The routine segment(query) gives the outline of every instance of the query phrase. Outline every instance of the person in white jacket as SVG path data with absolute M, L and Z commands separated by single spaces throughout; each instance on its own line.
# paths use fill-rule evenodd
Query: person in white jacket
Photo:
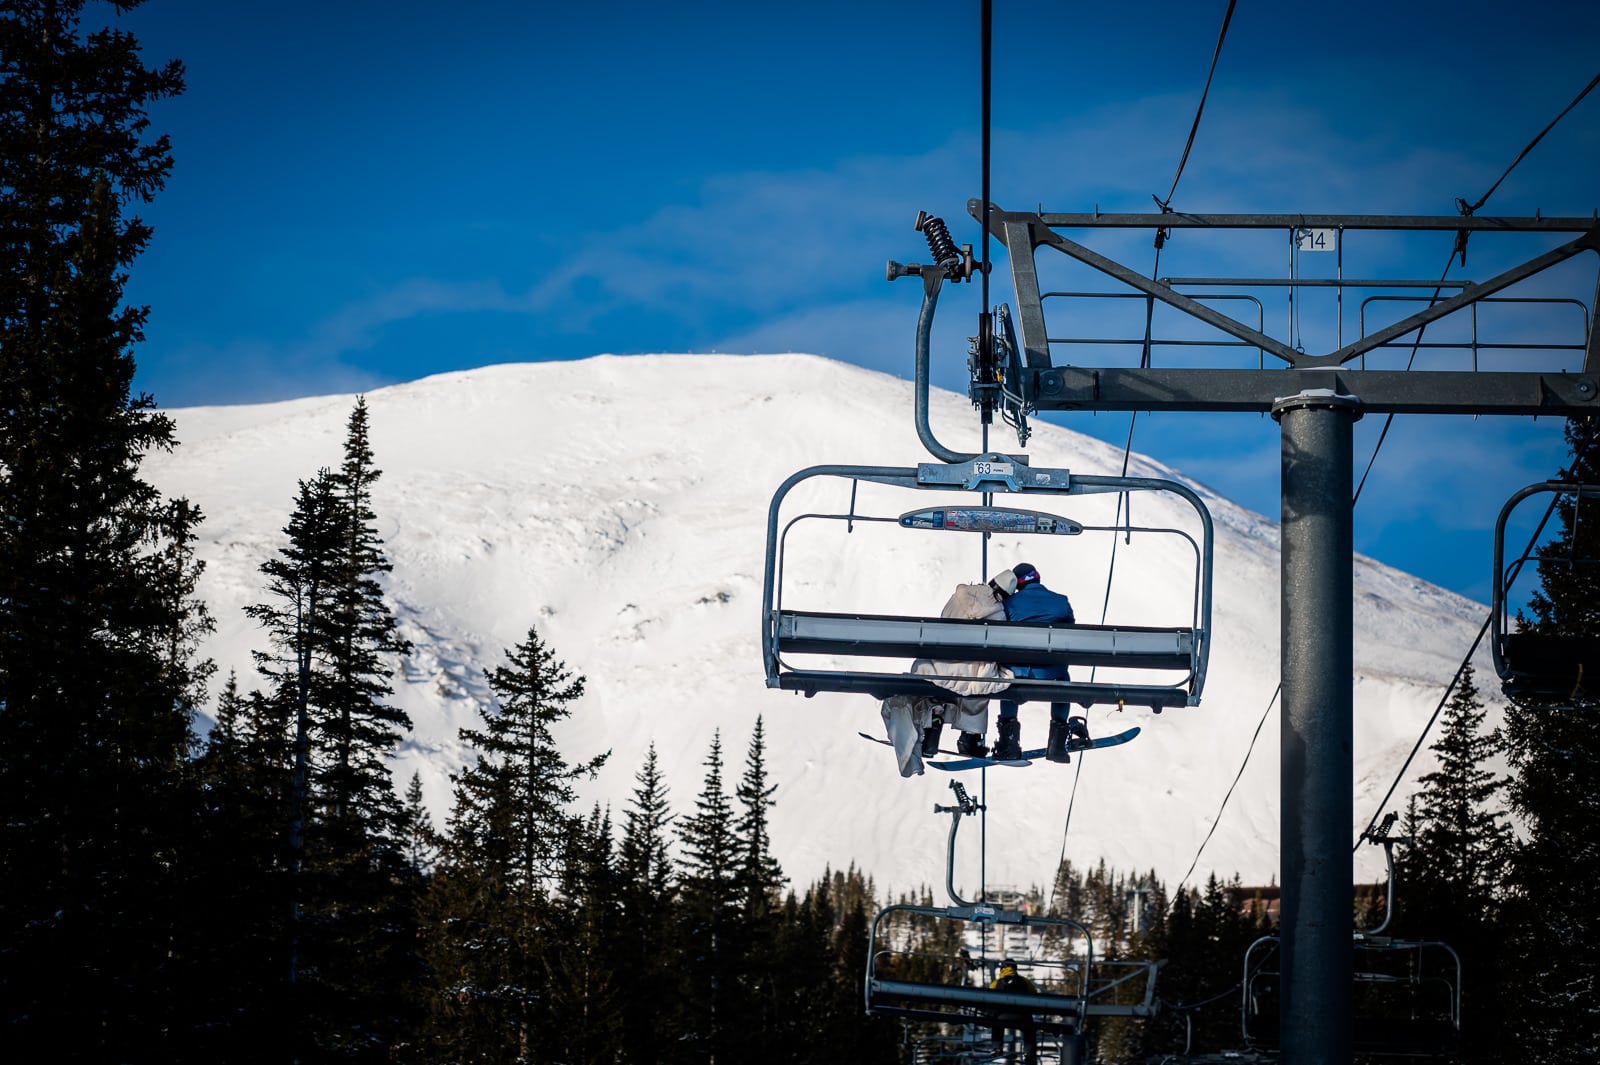
M 957 750 L 964 755 L 981 757 L 988 753 L 983 741 L 987 730 L 989 696 L 1006 689 L 1012 678 L 1011 669 L 993 662 L 935 661 L 920 658 L 912 663 L 910 672 L 926 676 L 931 682 L 950 691 L 957 698 L 943 699 L 897 695 L 882 702 L 881 711 L 889 738 L 894 745 L 902 777 L 923 773 L 922 757 L 936 753 L 944 724 L 954 724 L 961 732 Z M 980 620 L 1005 620 L 1005 599 L 1016 591 L 1016 577 L 1011 570 L 1003 570 L 986 583 L 958 585 L 941 612 L 941 617 Z

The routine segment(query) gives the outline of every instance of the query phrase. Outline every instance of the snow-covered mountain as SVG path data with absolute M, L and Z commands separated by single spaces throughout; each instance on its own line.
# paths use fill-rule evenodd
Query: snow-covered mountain
M 676 810 L 692 811 L 713 734 L 720 730 L 729 788 L 739 777 L 756 715 L 766 721 L 777 855 L 795 884 L 855 862 L 891 889 L 943 884 L 949 819 L 932 808 L 952 801 L 947 773 L 900 779 L 890 750 L 858 739 L 857 730 L 882 734 L 877 704 L 866 697 L 822 694 L 810 699 L 765 688 L 758 649 L 766 510 L 775 488 L 795 470 L 821 463 L 909 466 L 929 459 L 915 435 L 909 382 L 814 356 L 671 356 L 506 365 L 433 377 L 368 393 L 373 450 L 382 471 L 374 502 L 393 567 L 386 592 L 415 650 L 398 668 L 395 697 L 416 725 L 394 762 L 402 781 L 417 769 L 440 824 L 449 803 L 449 774 L 471 756 L 456 740 L 489 694 L 482 674 L 534 626 L 589 686 L 562 738 L 576 760 L 610 748 L 610 764 L 582 794 L 622 815 L 648 744 L 655 743 Z M 985 823 L 962 823 L 956 880 L 962 894 L 975 895 L 981 868 L 990 887 L 1048 884 L 1058 857 L 1154 871 L 1173 886 L 1189 868 L 1278 685 L 1278 525 L 1202 490 L 1216 525 L 1214 641 L 1203 705 L 1155 715 L 1142 707 L 1090 715 L 1097 733 L 1143 725 L 1137 741 L 1072 763 L 987 772 Z M 173 410 L 182 447 L 146 460 L 146 475 L 166 493 L 190 497 L 206 514 L 197 550 L 208 567 L 201 588 L 219 623 L 204 650 L 247 689 L 255 683 L 249 652 L 263 640 L 242 609 L 264 597 L 258 566 L 280 547 L 297 480 L 339 462 L 352 395 L 262 405 Z M 1484 607 L 1366 559 L 1356 560 L 1355 841 L 1478 630 Z M 937 611 L 956 581 L 980 579 L 978 558 L 916 568 L 897 555 L 874 560 L 850 553 L 811 555 L 801 582 L 808 608 Z M 1278 719 L 1275 705 L 1194 877 L 1213 871 L 1265 884 L 1277 873 Z M 1092 548 L 1085 537 L 1069 564 L 1041 565 L 1047 584 L 1072 596 L 1082 619 L 1146 623 L 1144 614 L 1189 593 L 1165 566 L 1110 561 L 1108 541 Z M 1066 429 L 1039 424 L 1028 449 L 1034 465 L 1098 474 L 1120 473 L 1121 451 Z M 965 397 L 935 392 L 931 418 L 944 444 L 978 451 L 975 420 Z M 1043 744 L 1045 708 L 1023 707 L 1024 743 Z M 1382 852 L 1363 846 L 1357 875 L 1381 877 Z M 1136 456 L 1131 476 L 1182 477 Z M 990 570 L 1016 561 L 996 540 Z M 981 777 L 962 777 L 977 796 Z

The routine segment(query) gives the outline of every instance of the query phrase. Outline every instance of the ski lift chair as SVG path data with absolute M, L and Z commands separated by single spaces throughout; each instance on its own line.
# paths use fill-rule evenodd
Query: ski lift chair
M 1082 1027 L 1089 1016 L 1153 1016 L 1156 1011 L 1156 979 L 1164 961 L 1096 960 L 1090 931 L 1078 921 L 1036 914 L 986 901 L 970 902 L 959 897 L 954 882 L 956 840 L 962 818 L 983 809 L 957 780 L 951 782 L 955 805 L 934 807 L 935 812 L 951 814 L 947 851 L 946 886 L 953 906 L 898 904 L 881 909 L 870 926 L 865 991 L 866 1012 L 917 1022 L 964 1026 L 969 1029 L 953 1054 L 978 1054 L 977 1043 L 995 1051 L 988 1032 L 996 1027 L 1011 1027 L 1018 1013 L 1026 1014 L 1036 1035 L 1038 1060 L 1080 1065 L 1083 1052 Z M 1031 994 L 990 989 L 1001 958 L 1018 959 L 1018 969 L 1038 990 Z M 963 1057 L 959 1060 L 1005 1060 L 990 1052 L 988 1057 Z M 1014 949 L 1019 940 L 1027 949 Z
M 1162 962 L 1094 960 L 1090 934 L 1081 923 L 1063 918 L 1034 915 L 985 903 L 946 907 L 899 904 L 882 909 L 871 924 L 865 991 L 866 1012 L 916 1022 L 974 1026 L 980 1029 L 1004 1027 L 1019 1014 L 1027 1014 L 1037 1035 L 1040 1059 L 1076 1065 L 1082 1060 L 1082 1032 L 1086 1020 L 1095 1016 L 1152 1016 L 1156 1010 L 1156 975 Z M 1063 959 L 1017 959 L 1018 970 L 1039 989 L 1034 994 L 993 990 L 988 986 L 996 974 L 1000 958 L 973 958 L 965 947 L 969 931 L 980 935 L 986 927 L 1022 925 L 1041 940 L 1052 938 L 1070 946 Z M 946 950 L 917 949 L 920 943 L 948 946 Z M 920 925 L 923 936 L 914 935 L 913 925 Z
M 1459 1047 L 1461 968 L 1459 956 L 1450 945 L 1435 940 L 1407 940 L 1384 935 L 1395 911 L 1395 866 L 1392 848 L 1411 839 L 1390 834 L 1399 816 L 1391 811 L 1380 824 L 1363 832 L 1363 840 L 1384 847 L 1387 871 L 1384 919 L 1376 928 L 1353 932 L 1352 1051 L 1365 1057 L 1447 1057 Z M 1241 1021 L 1245 1042 L 1254 1047 L 1276 1047 L 1280 1040 L 1280 1004 L 1281 971 L 1277 961 L 1279 937 L 1272 935 L 1260 937 L 1245 951 Z
M 1569 576 L 1582 572 L 1591 577 L 1600 573 L 1600 558 L 1575 555 L 1542 557 L 1530 546 L 1530 550 L 1507 563 L 1504 557 L 1504 532 L 1509 516 L 1521 502 L 1538 493 L 1572 497 L 1571 505 L 1577 509 L 1585 499 L 1600 500 L 1600 485 L 1559 482 L 1546 482 L 1527 486 L 1513 495 L 1503 507 L 1495 525 L 1492 648 L 1494 663 L 1507 697 L 1524 706 L 1551 708 L 1593 706 L 1600 701 L 1600 632 L 1553 634 L 1514 629 L 1507 593 L 1523 567 L 1564 567 Z
M 1410 940 L 1357 933 L 1353 943 L 1354 953 L 1351 1044 L 1356 1055 L 1375 1057 L 1446 1057 L 1458 1050 L 1460 1027 L 1460 959 L 1452 947 L 1440 941 Z M 1281 970 L 1278 958 L 1279 938 L 1275 935 L 1258 938 L 1246 951 L 1241 1019 L 1245 1043 L 1259 1050 L 1279 1046 Z
M 1015 679 L 1003 696 L 1013 700 L 1147 706 L 1155 711 L 1199 703 L 1205 677 L 1212 596 L 1212 523 L 1204 503 L 1186 485 L 1158 479 L 1074 475 L 1065 470 L 1032 468 L 1017 458 L 992 455 L 959 463 L 923 463 L 917 467 L 815 466 L 796 473 L 779 487 L 769 507 L 763 600 L 762 645 L 767 687 L 813 695 L 819 691 L 867 694 L 882 700 L 897 695 L 949 699 L 949 692 L 910 670 L 910 660 L 1075 666 L 1109 670 L 1110 678 L 1087 680 Z M 1118 625 L 1058 625 L 881 614 L 804 611 L 787 608 L 783 599 L 784 553 L 791 530 L 801 521 L 832 521 L 852 529 L 856 523 L 889 523 L 914 535 L 936 532 L 1074 535 L 1087 531 L 1118 533 L 1145 532 L 1173 536 L 1186 543 L 1193 556 L 1193 586 L 1188 625 L 1167 628 Z M 1009 502 L 1116 492 L 1160 492 L 1188 502 L 1197 515 L 1198 538 L 1181 529 L 1086 525 L 1052 513 L 988 505 L 989 494 L 1005 493 Z M 897 514 L 870 514 L 856 510 L 855 484 L 869 482 L 913 490 L 984 496 L 970 503 L 936 505 Z M 850 510 L 845 513 L 803 513 L 784 521 L 783 500 L 798 484 L 822 476 L 852 481 Z M 907 660 L 901 669 L 840 665 L 864 658 Z M 1177 674 L 1165 683 L 1150 683 L 1150 673 Z M 1121 670 L 1139 670 L 1130 680 Z

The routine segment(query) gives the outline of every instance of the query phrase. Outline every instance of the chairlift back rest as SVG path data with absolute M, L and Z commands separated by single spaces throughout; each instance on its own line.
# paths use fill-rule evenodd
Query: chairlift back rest
M 1552 675 L 1577 675 L 1580 669 L 1585 676 L 1594 681 L 1600 681 L 1600 636 L 1558 634 L 1550 635 L 1521 631 L 1506 633 L 1504 637 L 1504 651 L 1513 671 Z
M 874 978 L 869 989 L 872 997 L 869 1009 L 885 1009 L 895 1002 L 928 1002 L 995 1012 L 1010 1012 L 1025 1011 L 1034 1016 L 1063 1015 L 1082 1016 L 1086 1001 L 1080 997 L 1043 992 L 1032 994 L 1000 991 L 987 988 L 880 979 Z
M 1600 690 L 1600 637 L 1562 634 L 1548 635 L 1529 632 L 1510 632 L 1502 636 L 1501 675 L 1507 692 L 1512 698 L 1560 702 L 1587 690 L 1591 701 Z
M 1190 671 L 1195 667 L 1196 630 L 1122 626 L 1072 625 L 790 611 L 778 611 L 776 641 L 778 653 L 920 658 L 943 661 L 999 662 L 1009 665 L 1072 665 Z

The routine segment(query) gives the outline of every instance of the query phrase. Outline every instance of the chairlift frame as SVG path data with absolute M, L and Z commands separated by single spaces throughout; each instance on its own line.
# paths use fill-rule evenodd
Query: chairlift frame
M 1201 497 L 1184 484 L 1163 479 L 1081 475 L 1066 470 L 1030 467 L 1024 458 L 993 454 L 951 463 L 923 463 L 915 467 L 820 465 L 796 472 L 779 487 L 769 505 L 762 612 L 762 650 L 768 687 L 814 695 L 818 691 L 867 694 L 880 699 L 901 695 L 952 700 L 955 694 L 908 670 L 912 658 L 1182 671 L 1182 679 L 1166 684 L 1016 678 L 997 696 L 1022 702 L 1035 701 L 1148 706 L 1157 713 L 1170 706 L 1198 705 L 1203 689 L 1208 658 L 1212 597 L 1213 525 Z M 1195 553 L 1195 582 L 1190 626 L 1171 628 L 1077 624 L 1073 626 L 909 616 L 809 612 L 785 609 L 782 602 L 783 550 L 788 533 L 801 519 L 822 519 L 846 522 L 901 522 L 895 517 L 856 513 L 853 493 L 850 511 L 844 514 L 805 513 L 783 521 L 783 502 L 795 486 L 817 477 L 832 477 L 922 491 L 981 493 L 985 500 L 1001 492 L 1014 499 L 1144 491 L 1171 493 L 1188 503 L 1198 516 L 1200 541 L 1181 529 L 1125 525 L 1080 527 L 1087 531 L 1170 533 L 1186 539 Z M 796 668 L 784 655 L 905 657 L 907 671 Z
M 1004 1014 L 1027 1013 L 1039 1034 L 1061 1036 L 1062 1060 L 1076 1062 L 1084 1021 L 1093 1016 L 1151 1017 L 1158 1013 L 1157 978 L 1166 961 L 1096 960 L 1092 935 L 1084 924 L 1067 918 L 1032 914 L 983 900 L 972 902 L 961 899 L 954 888 L 955 841 L 962 817 L 982 809 L 958 781 L 950 782 L 957 803 L 933 808 L 952 817 L 947 856 L 947 889 L 953 905 L 945 907 L 896 903 L 879 911 L 869 928 L 864 993 L 865 1012 L 916 1021 L 955 1024 L 992 1025 Z M 992 979 L 1000 959 L 972 959 L 964 949 L 957 955 L 918 955 L 925 962 L 931 960 L 960 982 L 900 979 L 884 972 L 893 957 L 912 957 L 910 950 L 895 950 L 885 932 L 899 913 L 925 919 L 1001 928 L 1038 928 L 1042 937 L 1055 929 L 1066 943 L 1081 941 L 1083 949 L 1056 960 L 1031 958 L 1019 962 L 1031 979 L 1044 973 L 1044 987 L 1037 993 L 1007 992 L 964 983 L 975 968 Z M 1136 1001 L 1111 1001 L 1122 988 L 1142 986 Z
M 1461 965 L 1458 953 L 1444 941 L 1412 940 L 1356 932 L 1351 940 L 1355 958 L 1352 974 L 1356 985 L 1405 987 L 1418 992 L 1437 988 L 1434 1016 L 1402 1018 L 1352 1017 L 1351 1047 L 1356 1055 L 1367 1057 L 1434 1057 L 1451 1055 L 1459 1045 L 1461 1009 Z M 1257 1048 L 1277 1046 L 1280 1036 L 1276 1002 L 1268 1001 L 1282 981 L 1281 967 L 1271 966 L 1271 955 L 1264 952 L 1280 947 L 1279 935 L 1258 937 L 1245 951 L 1241 1003 L 1241 1028 L 1246 1045 Z
M 1525 564 L 1541 565 L 1555 560 L 1539 558 L 1536 544 L 1507 564 L 1505 557 L 1504 537 L 1507 520 L 1519 504 L 1537 494 L 1572 495 L 1575 506 L 1585 499 L 1600 500 L 1600 484 L 1550 481 L 1527 486 L 1510 496 L 1497 518 L 1494 536 L 1494 576 L 1492 594 L 1492 651 L 1495 667 L 1507 696 L 1522 705 L 1551 708 L 1594 704 L 1600 688 L 1600 633 L 1547 635 L 1513 629 L 1507 591 Z M 1571 564 L 1600 566 L 1600 558 L 1574 558 Z
M 1443 1056 L 1453 1053 L 1459 1043 L 1460 1021 L 1461 965 L 1458 953 L 1445 942 L 1433 940 L 1407 940 L 1384 935 L 1395 913 L 1396 877 L 1394 846 L 1413 842 L 1410 837 L 1390 835 L 1399 815 L 1391 810 L 1379 825 L 1364 831 L 1362 840 L 1384 848 L 1387 874 L 1383 921 L 1374 929 L 1355 929 L 1352 940 L 1355 961 L 1351 974 L 1357 987 L 1401 986 L 1442 988 L 1443 998 L 1436 998 L 1433 1018 L 1353 1017 L 1352 1049 L 1363 1056 Z M 1257 951 L 1279 946 L 1279 935 L 1259 937 L 1246 949 L 1243 968 L 1241 1010 L 1241 1031 L 1246 1043 L 1256 1046 L 1276 1046 L 1279 1037 L 1277 1010 L 1261 1008 L 1261 999 L 1273 985 L 1268 982 L 1282 980 L 1281 970 L 1268 968 L 1266 960 L 1253 967 L 1251 962 Z M 1406 960 L 1405 966 L 1382 966 L 1383 959 Z M 1425 963 L 1434 958 L 1434 969 Z M 1363 967 L 1362 958 L 1372 959 Z

